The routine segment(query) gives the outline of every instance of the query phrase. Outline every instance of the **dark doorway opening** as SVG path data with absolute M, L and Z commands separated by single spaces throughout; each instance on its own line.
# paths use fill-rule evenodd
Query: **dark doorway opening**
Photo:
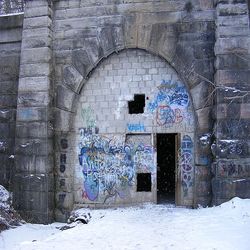
M 157 203 L 175 203 L 175 175 L 176 167 L 176 134 L 157 134 Z

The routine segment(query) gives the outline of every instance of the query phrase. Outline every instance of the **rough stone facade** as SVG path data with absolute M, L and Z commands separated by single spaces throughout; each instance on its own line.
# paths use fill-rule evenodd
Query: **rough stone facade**
M 242 0 L 224 0 L 156 1 L 136 0 L 124 1 L 60 0 L 54 1 L 38 0 L 26 2 L 24 15 L 0 17 L 0 51 L 1 59 L 0 120 L 1 132 L 0 139 L 0 154 L 3 164 L 1 168 L 1 183 L 13 190 L 16 208 L 31 220 L 47 223 L 54 219 L 64 221 L 74 205 L 103 205 L 108 200 L 112 205 L 156 200 L 154 192 L 136 194 L 135 186 L 124 191 L 128 198 L 109 196 L 110 178 L 115 174 L 107 167 L 101 170 L 100 158 L 108 166 L 108 161 L 114 161 L 112 167 L 130 158 L 133 164 L 124 165 L 124 172 L 114 169 L 119 176 L 128 181 L 129 174 L 125 172 L 130 168 L 142 173 L 147 172 L 135 166 L 135 155 L 128 154 L 127 146 L 132 147 L 133 143 L 127 143 L 127 135 L 150 135 L 149 151 L 140 151 L 141 157 L 155 158 L 154 134 L 175 133 L 180 137 L 177 146 L 180 153 L 176 162 L 181 161 L 183 152 L 191 156 L 191 168 L 177 164 L 177 173 L 187 169 L 190 177 L 180 173 L 176 204 L 192 206 L 218 204 L 237 195 L 243 198 L 250 197 L 249 130 L 249 50 L 250 46 L 248 1 Z M 128 114 L 128 104 L 137 94 L 144 94 L 146 99 L 143 114 Z M 182 97 L 180 104 L 190 103 L 184 108 L 170 103 L 177 95 Z M 98 172 L 92 169 L 94 162 L 86 162 L 87 157 L 97 159 Z M 192 179 L 192 184 L 186 190 L 187 199 L 182 191 L 186 181 Z M 155 190 L 153 175 L 156 171 L 155 161 L 151 170 L 152 190 Z M 121 187 L 121 179 L 114 184 Z M 107 140 L 112 147 L 107 149 Z M 113 151 L 119 148 L 119 154 Z M 87 185 L 92 181 L 95 185 Z

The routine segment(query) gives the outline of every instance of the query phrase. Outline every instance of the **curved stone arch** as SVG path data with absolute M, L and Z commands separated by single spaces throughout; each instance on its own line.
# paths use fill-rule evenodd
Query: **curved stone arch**
M 76 66 L 76 61 L 72 60 L 72 64 L 69 64 L 64 67 L 64 72 L 69 71 L 71 75 L 68 79 L 64 79 L 64 84 L 67 90 L 62 91 L 58 88 L 57 96 L 60 98 L 61 94 L 63 94 L 61 98 L 67 100 L 67 107 L 63 108 L 59 107 L 62 111 L 60 115 L 56 119 L 64 120 L 63 124 L 67 124 L 63 132 L 58 134 L 57 141 L 63 134 L 65 138 L 70 138 L 72 129 L 72 122 L 74 119 L 77 104 L 83 85 L 88 79 L 97 67 L 97 66 L 101 64 L 103 60 L 113 54 L 128 49 L 142 49 L 161 58 L 170 65 L 183 82 L 187 89 L 192 100 L 192 106 L 194 111 L 196 127 L 194 137 L 194 146 L 195 150 L 194 155 L 195 170 L 195 177 L 193 207 L 199 204 L 208 205 L 209 203 L 209 197 L 205 199 L 197 197 L 196 193 L 202 189 L 202 192 L 209 193 L 210 187 L 210 183 L 206 180 L 204 186 L 204 181 L 199 184 L 198 179 L 210 176 L 208 169 L 204 170 L 204 166 L 209 166 L 210 158 L 210 149 L 207 144 L 205 147 L 200 147 L 199 137 L 205 133 L 210 133 L 211 128 L 209 119 L 211 110 L 210 107 L 201 108 L 199 103 L 204 103 L 203 96 L 203 87 L 207 85 L 191 70 L 193 69 L 184 65 L 183 61 L 176 55 L 171 59 L 165 53 L 153 50 L 152 48 L 142 48 L 130 46 L 129 48 L 123 47 L 115 48 L 104 56 L 97 57 L 96 61 L 87 66 L 87 69 L 84 75 Z M 75 175 L 73 169 L 70 169 L 71 175 Z M 73 190 L 73 186 L 68 190 L 69 194 Z M 72 193 L 70 200 L 74 200 Z M 61 122 L 57 120 L 57 124 L 61 124 Z M 73 207 L 70 207 L 69 210 Z
M 104 56 L 99 57 L 92 64 L 88 65 L 87 69 L 84 74 L 80 73 L 76 66 L 74 62 L 72 64 L 64 66 L 64 77 L 69 71 L 71 75 L 71 79 L 65 80 L 65 76 L 64 79 L 64 84 L 67 85 L 67 91 L 62 91 L 63 95 L 62 99 L 69 99 L 66 110 L 73 112 L 76 102 L 77 97 L 80 93 L 82 88 L 87 80 L 98 65 L 104 60 L 114 53 L 118 53 L 124 50 L 129 49 L 141 49 L 154 55 L 158 56 L 164 60 L 175 70 L 177 74 L 186 86 L 192 100 L 198 130 L 201 130 L 201 133 L 209 132 L 209 128 L 203 128 L 204 124 L 208 122 L 208 120 L 202 120 L 206 118 L 206 115 L 200 115 L 202 109 L 206 108 L 206 101 L 207 103 L 211 102 L 212 98 L 207 90 L 210 86 L 209 85 L 204 78 L 197 73 L 193 71 L 192 67 L 186 66 L 181 58 L 176 54 L 174 58 L 171 61 L 169 56 L 162 51 L 155 51 L 151 48 L 146 48 L 134 47 L 130 46 L 129 48 L 115 48 Z M 60 86 L 57 91 L 57 95 L 60 96 L 61 88 Z M 204 114 L 208 114 L 211 110 L 205 110 Z M 203 96 L 206 91 L 208 96 Z M 204 103 L 204 107 L 200 105 Z M 197 97 L 201 98 L 203 99 L 197 99 Z M 87 56 L 87 54 L 84 55 Z

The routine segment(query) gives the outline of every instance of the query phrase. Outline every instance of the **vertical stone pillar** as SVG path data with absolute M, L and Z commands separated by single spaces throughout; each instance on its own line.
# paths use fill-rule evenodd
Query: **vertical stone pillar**
M 236 196 L 243 198 L 250 198 L 250 154 L 249 150 L 250 132 L 250 59 L 249 55 L 250 51 L 250 40 L 249 17 L 248 5 L 247 1 L 217 0 L 216 11 L 216 40 L 215 49 L 216 61 L 215 65 L 216 71 L 215 77 L 216 91 L 216 98 L 215 117 L 216 119 L 215 132 L 216 141 L 213 145 L 213 150 L 215 157 L 213 168 L 214 177 L 212 181 L 213 203 L 217 205 L 230 199 Z
M 53 143 L 52 112 L 53 89 L 52 86 L 52 29 L 52 11 L 50 1 L 44 0 L 26 1 L 26 6 L 24 16 L 22 40 L 19 82 L 18 91 L 16 126 L 15 165 L 14 188 L 14 205 L 23 216 L 30 221 L 34 221 L 40 223 L 50 223 L 53 219 L 54 202 Z

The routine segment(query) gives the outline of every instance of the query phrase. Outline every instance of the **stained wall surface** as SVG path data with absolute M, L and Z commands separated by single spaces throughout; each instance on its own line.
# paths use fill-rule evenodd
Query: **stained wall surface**
M 15 149 L 16 112 L 18 85 L 20 61 L 21 44 L 22 36 L 23 15 L 15 15 L 11 16 L 4 16 L 0 17 L 0 88 L 0 157 L 1 166 L 0 169 L 0 184 L 9 189 L 13 188 L 14 161 Z
M 65 221 L 75 204 L 120 203 L 155 200 L 156 146 L 153 134 L 162 133 L 178 133 L 178 139 L 179 201 L 191 206 L 219 204 L 236 196 L 244 198 L 250 197 L 249 144 L 249 50 L 250 46 L 249 11 L 249 1 L 213 0 L 168 1 L 164 0 L 133 0 L 127 1 L 107 0 L 101 1 L 81 0 L 26 1 L 24 14 L 0 17 L 0 85 L 0 158 L 3 163 L 0 169 L 0 182 L 6 186 L 13 185 L 14 204 L 21 214 L 39 223 L 48 223 L 54 220 Z M 150 172 L 152 183 L 152 191 L 139 194 L 136 190 L 136 174 Z M 139 94 L 145 94 L 145 106 L 142 114 L 128 114 L 128 105 L 137 100 Z M 124 166 L 124 171 L 117 170 L 119 164 Z

